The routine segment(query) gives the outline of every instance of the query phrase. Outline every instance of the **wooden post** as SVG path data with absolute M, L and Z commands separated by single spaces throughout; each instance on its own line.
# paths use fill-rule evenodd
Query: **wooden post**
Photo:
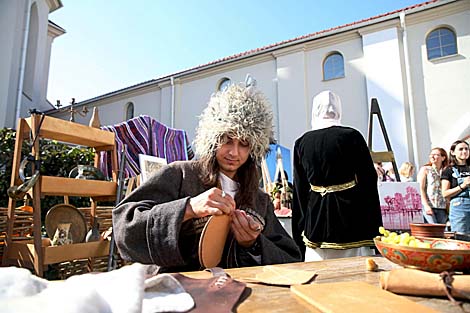
M 37 183 L 32 187 L 33 191 L 33 226 L 34 248 L 34 268 L 36 273 L 39 277 L 43 277 L 43 260 L 44 258 L 42 246 L 41 227 L 41 192 L 40 187 L 42 178 L 40 177 Z M 37 161 L 40 155 L 40 131 L 38 127 L 40 122 L 41 115 L 36 114 L 32 114 L 31 129 L 34 142 L 32 149 L 32 153 Z M 33 165 L 33 173 L 36 169 Z
M 29 127 L 24 119 L 19 119 L 18 126 L 16 133 L 16 138 L 14 150 L 14 155 L 12 167 L 11 177 L 11 181 L 10 186 L 16 186 L 22 183 L 19 177 L 19 171 L 21 160 L 21 155 L 22 145 L 24 138 L 25 134 L 29 131 Z M 4 266 L 8 265 L 8 251 L 11 245 L 14 228 L 16 201 L 15 199 L 9 198 L 8 200 L 7 223 L 6 236 L 4 252 L 2 263 Z

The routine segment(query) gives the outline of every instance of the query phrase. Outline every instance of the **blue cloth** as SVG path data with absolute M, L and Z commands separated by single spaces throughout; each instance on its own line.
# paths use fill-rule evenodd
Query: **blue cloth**
M 470 234 L 470 200 L 469 187 L 462 191 L 455 197 L 451 199 L 450 204 L 450 208 L 449 219 L 451 226 L 451 230 L 454 231 L 467 234 Z M 464 182 L 464 178 L 457 169 L 456 167 L 452 167 L 453 175 L 457 179 L 458 187 Z
M 470 234 L 470 198 L 466 197 L 455 197 L 450 202 L 450 209 L 449 218 L 451 226 L 451 231 L 454 231 L 467 234 Z

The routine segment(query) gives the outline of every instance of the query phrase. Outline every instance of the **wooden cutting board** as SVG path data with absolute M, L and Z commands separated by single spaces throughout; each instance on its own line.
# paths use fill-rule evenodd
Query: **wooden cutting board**
M 412 301 L 406 298 L 381 289 L 364 282 L 340 282 L 336 283 L 332 283 L 300 285 L 294 285 L 290 287 L 292 292 L 318 309 L 322 312 L 328 313 L 332 312 L 337 313 L 342 313 L 346 312 L 353 313 L 367 313 L 371 312 L 378 313 L 396 313 L 401 312 L 422 313 L 432 313 L 437 311 Z

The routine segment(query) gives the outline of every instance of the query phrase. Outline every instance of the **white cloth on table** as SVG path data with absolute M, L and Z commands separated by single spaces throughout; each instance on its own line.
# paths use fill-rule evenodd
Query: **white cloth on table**
M 46 280 L 33 275 L 27 269 L 23 269 L 14 267 L 7 267 L 3 268 L 0 268 L 0 300 L 19 297 L 30 296 L 34 295 L 42 291 L 48 287 L 49 281 Z
M 175 278 L 168 274 L 162 274 L 146 279 L 147 266 L 136 263 L 107 273 L 92 273 L 73 276 L 64 281 L 48 281 L 32 275 L 28 270 L 14 267 L 0 268 L 0 308 L 3 313 L 16 312 L 59 312 L 63 313 L 94 312 L 132 313 L 136 312 L 185 312 L 194 307 L 194 301 Z

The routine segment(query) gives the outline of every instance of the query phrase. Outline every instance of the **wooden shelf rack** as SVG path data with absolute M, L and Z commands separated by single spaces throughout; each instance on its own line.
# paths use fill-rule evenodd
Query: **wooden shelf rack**
M 112 181 L 85 180 L 50 176 L 41 176 L 29 192 L 32 197 L 33 215 L 33 235 L 31 240 L 25 240 L 17 241 L 13 240 L 14 212 L 16 205 L 16 200 L 9 198 L 7 218 L 7 229 L 3 265 L 16 265 L 33 268 L 37 276 L 43 276 L 44 268 L 49 264 L 94 257 L 101 257 L 109 254 L 109 241 L 105 240 L 97 242 L 81 243 L 59 246 L 51 246 L 49 238 L 41 238 L 41 197 L 48 195 L 59 196 L 73 196 L 90 197 L 92 201 L 91 212 L 92 217 L 96 216 L 97 201 L 108 200 L 115 200 L 117 188 L 117 154 L 115 144 L 115 133 L 47 116 L 32 114 L 31 118 L 20 119 L 18 125 L 12 170 L 11 186 L 16 186 L 22 183 L 19 174 L 21 159 L 21 149 L 23 141 L 32 133 L 32 138 L 38 137 L 32 148 L 32 155 L 39 155 L 39 139 L 44 138 L 95 148 L 95 167 L 99 167 L 99 151 L 111 151 L 112 175 Z

